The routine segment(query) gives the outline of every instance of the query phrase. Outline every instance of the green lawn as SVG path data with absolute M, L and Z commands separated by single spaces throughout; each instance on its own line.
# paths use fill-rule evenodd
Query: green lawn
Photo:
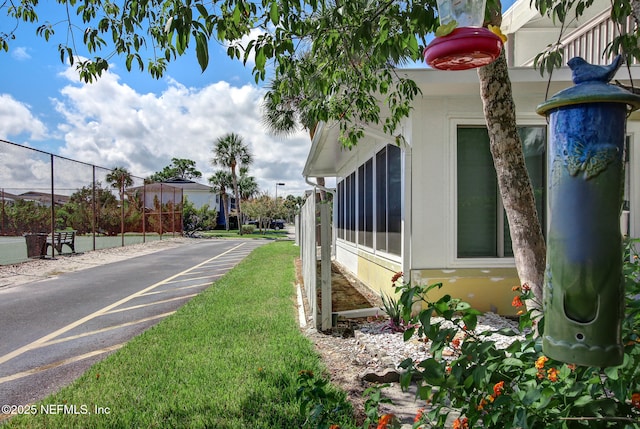
M 257 229 L 253 232 L 249 234 L 244 233 L 241 237 L 237 229 L 235 230 L 229 230 L 231 231 L 221 230 L 205 231 L 201 232 L 201 236 L 208 238 L 231 238 L 238 239 L 236 238 L 267 239 L 284 239 L 288 237 L 286 231 L 280 230 L 273 230 L 263 229 L 262 233 Z
M 173 315 L 134 339 L 121 349 L 93 367 L 72 385 L 36 404 L 39 410 L 43 404 L 62 404 L 80 409 L 84 405 L 89 413 L 85 415 L 53 415 L 19 416 L 7 422 L 9 427 L 36 428 L 201 428 L 299 428 L 305 423 L 296 396 L 299 372 L 306 369 L 322 374 L 323 366 L 310 341 L 299 332 L 294 305 L 294 259 L 300 250 L 289 241 L 279 241 L 258 248 L 244 261 Z M 101 407 L 106 413 L 94 414 L 95 407 Z M 349 426 L 349 418 L 345 417 L 344 425 Z

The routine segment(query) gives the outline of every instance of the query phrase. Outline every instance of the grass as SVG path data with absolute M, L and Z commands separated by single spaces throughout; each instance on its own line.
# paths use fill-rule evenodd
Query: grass
M 310 341 L 300 333 L 296 320 L 294 304 L 295 258 L 299 250 L 290 242 L 281 241 L 262 246 L 250 254 L 245 260 L 174 314 L 131 341 L 124 347 L 92 367 L 74 383 L 37 404 L 38 410 L 45 404 L 63 404 L 81 410 L 84 405 L 89 413 L 85 415 L 55 415 L 17 416 L 8 422 L 8 427 L 27 428 L 152 428 L 298 428 L 304 426 L 305 416 L 300 414 L 300 404 L 296 399 L 299 371 L 306 370 L 322 373 L 324 368 Z M 95 406 L 109 409 L 109 413 L 94 414 Z M 350 416 L 345 416 L 344 422 L 348 427 Z
M 241 237 L 237 229 L 235 230 L 229 230 L 231 231 L 221 230 L 205 231 L 201 232 L 201 236 L 208 238 L 242 238 L 249 239 L 247 238 L 256 239 L 283 239 L 287 238 L 287 233 L 283 230 L 263 230 L 261 234 L 260 231 L 256 229 L 253 233 L 250 234 L 244 233 Z

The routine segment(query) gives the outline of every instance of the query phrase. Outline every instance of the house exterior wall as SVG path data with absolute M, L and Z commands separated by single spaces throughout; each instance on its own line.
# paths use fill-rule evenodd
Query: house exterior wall
M 493 311 L 507 315 L 516 313 L 510 302 L 515 294 L 511 288 L 519 284 L 513 257 L 462 258 L 457 256 L 457 218 L 458 214 L 457 199 L 457 126 L 485 126 L 476 73 L 438 72 L 423 70 L 414 74 L 424 93 L 415 100 L 411 118 L 404 124 L 403 129 L 408 144 L 402 148 L 403 171 L 402 190 L 402 219 L 403 243 L 401 255 L 391 255 L 339 238 L 336 243 L 336 260 L 375 292 L 394 293 L 390 281 L 395 272 L 404 271 L 406 280 L 425 285 L 441 282 L 444 286 L 429 297 L 435 299 L 441 294 L 448 294 L 469 302 L 481 311 Z M 537 71 L 513 68 L 511 75 L 518 126 L 546 127 L 546 119 L 535 113 L 536 107 L 548 97 L 572 84 L 567 69 L 555 72 L 547 94 L 547 77 L 540 78 Z M 634 167 L 640 165 L 640 113 L 633 113 L 626 126 L 630 142 L 629 153 L 629 167 L 630 232 L 632 237 L 640 236 L 640 172 Z M 337 172 L 337 182 L 343 180 L 392 140 L 370 130 L 364 139 L 352 150 L 335 150 L 332 160 Z M 617 79 L 625 79 L 625 72 L 621 71 Z
M 202 207 L 206 204 L 208 204 L 210 209 L 218 209 L 219 205 L 218 200 L 219 199 L 218 195 L 208 191 L 192 190 L 185 189 L 183 192 L 184 197 L 193 204 L 196 209 L 200 209 Z

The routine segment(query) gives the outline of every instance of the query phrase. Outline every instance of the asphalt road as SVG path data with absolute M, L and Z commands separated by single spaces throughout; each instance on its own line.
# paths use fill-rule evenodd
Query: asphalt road
M 93 364 L 124 345 L 130 339 L 168 316 L 246 257 L 254 249 L 266 242 L 261 240 L 194 240 L 192 243 L 119 262 L 62 275 L 53 279 L 29 283 L 0 291 L 0 406 L 17 406 L 33 403 L 74 380 Z

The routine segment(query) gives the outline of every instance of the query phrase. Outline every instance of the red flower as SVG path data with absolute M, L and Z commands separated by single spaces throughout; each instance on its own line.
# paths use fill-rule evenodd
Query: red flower
M 640 393 L 636 392 L 632 394 L 631 401 L 631 405 L 635 407 L 636 408 L 640 409 Z
M 392 423 L 396 415 L 392 414 L 385 414 L 383 415 L 382 415 L 378 422 L 378 424 L 377 429 L 388 429 L 388 425 Z
M 513 298 L 512 303 L 511 305 L 514 307 L 521 307 L 524 305 L 521 300 L 519 295 Z
M 417 413 L 414 419 L 414 423 L 418 423 L 422 418 L 424 413 L 424 409 L 423 408 L 419 408 L 421 409 L 418 409 Z
M 499 381 L 501 382 L 496 383 L 493 388 L 494 396 L 496 397 L 500 396 L 500 395 L 504 389 L 504 381 Z
M 400 272 L 396 272 L 393 276 L 391 280 L 394 284 L 399 278 L 403 276 L 403 272 L 399 271 Z
M 553 368 L 549 368 L 547 372 L 548 379 L 552 382 L 556 382 L 558 379 L 558 373 L 557 369 Z

